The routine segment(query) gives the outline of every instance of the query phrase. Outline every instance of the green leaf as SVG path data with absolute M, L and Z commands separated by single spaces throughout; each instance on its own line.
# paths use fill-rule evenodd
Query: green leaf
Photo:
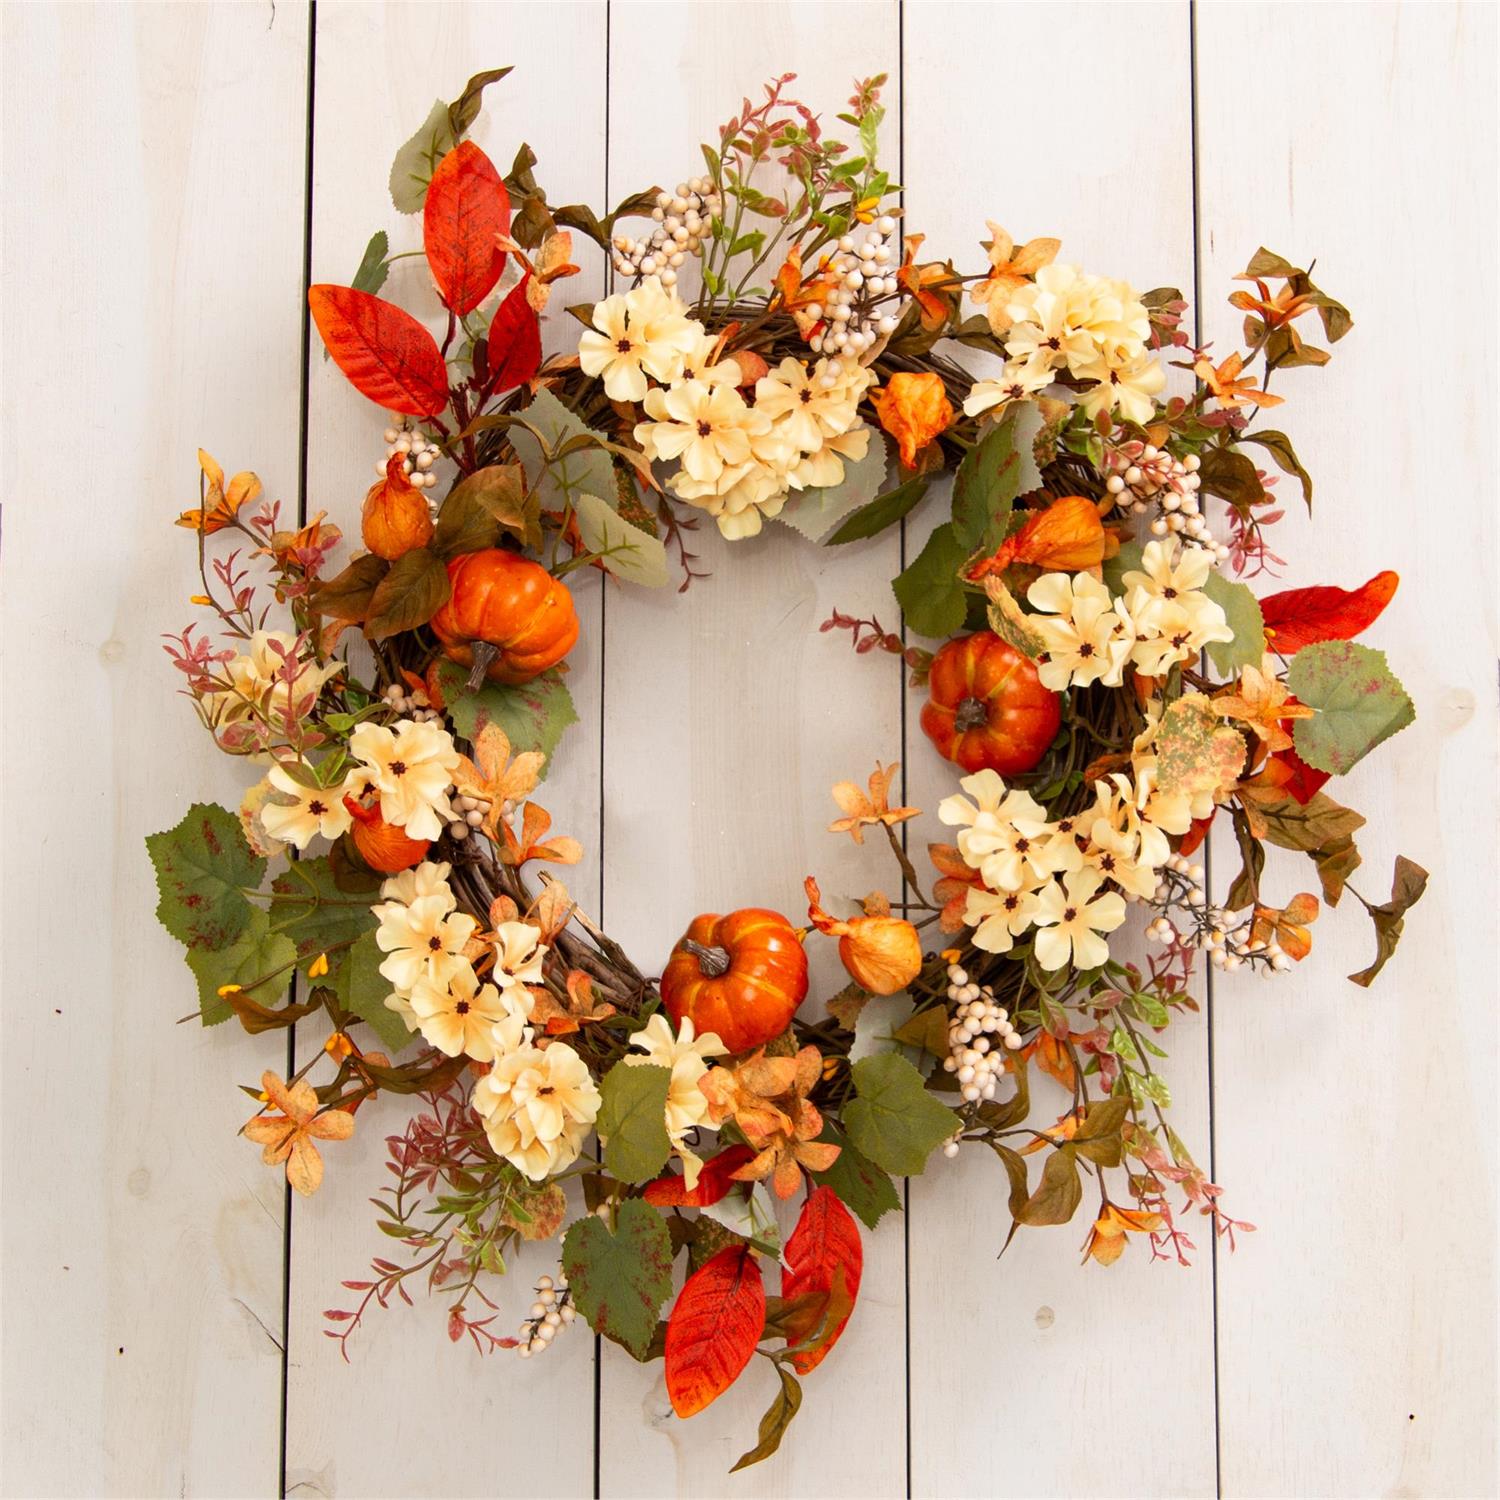
M 1310 513 L 1313 493 L 1313 480 L 1302 464 L 1289 438 L 1283 432 L 1262 429 L 1241 433 L 1237 439 L 1238 443 L 1255 443 L 1265 448 L 1282 471 L 1295 476 L 1300 481 L 1305 503 Z
M 1286 676 L 1287 688 L 1304 704 L 1318 710 L 1313 718 L 1296 720 L 1293 739 L 1297 753 L 1309 766 L 1335 774 L 1344 774 L 1376 746 L 1415 720 L 1414 704 L 1387 667 L 1384 652 L 1349 641 L 1325 641 L 1306 646 L 1293 657 Z
M 589 493 L 604 497 L 614 494 L 613 461 L 605 447 L 605 437 L 586 425 L 549 390 L 540 390 L 509 430 L 510 439 L 526 472 L 528 488 L 547 509 L 561 509 L 575 501 L 578 494 Z M 581 436 L 592 440 L 560 457 L 553 457 L 573 439 Z
M 1222 497 L 1243 514 L 1266 497 L 1256 470 L 1256 465 L 1245 455 L 1227 447 L 1209 447 L 1202 453 L 1199 473 L 1204 491 Z
M 825 546 L 841 545 L 875 535 L 902 520 L 921 502 L 928 488 L 927 475 L 913 477 L 876 498 L 847 517 L 834 533 L 824 542 Z
M 472 743 L 486 723 L 494 722 L 504 730 L 515 754 L 539 750 L 549 762 L 565 729 L 579 720 L 563 675 L 553 669 L 520 686 L 484 683 L 476 693 L 467 691 L 467 670 L 457 664 L 446 662 L 439 667 L 439 681 L 452 723 L 460 736 Z
M 1404 915 L 1423 895 L 1428 879 L 1428 872 L 1403 856 L 1396 857 L 1390 901 L 1367 908 L 1375 926 L 1377 937 L 1377 956 L 1370 966 L 1348 977 L 1364 988 L 1370 985 L 1396 950 L 1404 927 Z
M 1324 792 L 1320 791 L 1303 804 L 1290 797 L 1257 801 L 1254 810 L 1265 826 L 1265 841 L 1279 847 L 1300 851 L 1315 852 L 1340 844 L 1349 839 L 1366 821 L 1362 815 L 1338 804 Z
M 838 485 L 804 490 L 787 500 L 777 518 L 813 542 L 819 542 L 852 512 L 857 515 L 866 510 L 885 479 L 887 468 L 887 451 L 881 435 L 872 431 L 865 455 L 857 461 L 845 462 L 843 479 Z
M 874 1163 L 895 1175 L 915 1175 L 922 1171 L 929 1153 L 961 1129 L 959 1117 L 939 1103 L 924 1087 L 920 1073 L 897 1053 L 883 1053 L 855 1062 L 852 1071 L 856 1095 L 845 1108 L 844 1120 L 850 1142 Z
M 240 985 L 246 997 L 266 1007 L 275 1003 L 287 990 L 297 955 L 293 942 L 283 934 L 272 932 L 268 914 L 256 908 L 234 940 L 223 949 L 192 948 L 186 959 L 198 982 L 201 1017 L 205 1025 L 218 1024 L 234 1014 L 229 1000 L 217 994 L 220 987 L 232 984 Z
M 1234 639 L 1228 642 L 1210 642 L 1206 648 L 1208 656 L 1219 673 L 1227 677 L 1247 665 L 1259 665 L 1265 653 L 1265 628 L 1259 601 L 1247 585 L 1226 579 L 1216 571 L 1211 571 L 1203 589 L 1204 594 L 1224 611 L 1227 624 L 1234 632 Z
M 339 574 L 315 588 L 310 599 L 311 606 L 317 612 L 337 620 L 359 623 L 366 618 L 376 589 L 389 570 L 389 563 L 373 554 L 366 554 L 351 561 Z
M 389 240 L 385 231 L 377 230 L 371 237 L 351 284 L 356 289 L 373 295 L 379 291 L 387 279 L 389 266 L 386 258 L 389 250 Z
M 962 629 L 967 609 L 967 595 L 958 578 L 959 571 L 969 554 L 950 522 L 936 529 L 917 558 L 893 583 L 893 589 L 910 628 L 918 634 L 935 639 L 951 637 Z
M 605 500 L 586 491 L 575 498 L 575 507 L 580 533 L 587 551 L 598 554 L 605 570 L 624 581 L 650 587 L 663 587 L 668 580 L 666 547 L 660 540 L 626 520 Z
M 591 1214 L 571 1224 L 563 1241 L 562 1265 L 574 1299 L 592 1329 L 622 1345 L 639 1361 L 645 1358 L 657 1326 L 659 1311 L 672 1291 L 672 1243 L 661 1216 L 641 1199 L 627 1199 L 618 1206 L 613 1233 L 603 1220 Z M 665 1069 L 641 1070 L 666 1073 Z
M 1010 412 L 971 448 L 958 468 L 953 487 L 953 529 L 967 551 L 993 551 L 1005 537 L 1013 502 L 1021 490 L 1022 463 L 1016 444 L 1015 413 Z
M 646 1182 L 658 1175 L 670 1156 L 671 1146 L 665 1123 L 665 1111 L 672 1071 L 661 1066 L 619 1062 L 601 1080 L 601 1105 L 595 1129 L 604 1145 L 604 1163 L 616 1180 L 632 1184 Z
M 299 960 L 309 960 L 338 944 L 351 941 L 376 925 L 369 903 L 352 900 L 337 884 L 336 873 L 327 856 L 299 858 L 273 880 L 270 913 L 273 927 L 293 940 Z
M 445 561 L 460 554 L 494 548 L 502 532 L 508 533 L 525 546 L 541 546 L 540 505 L 535 496 L 528 495 L 520 465 L 504 464 L 484 467 L 462 480 L 444 500 L 430 549 Z
M 443 100 L 436 100 L 420 128 L 397 152 L 390 171 L 389 188 L 394 207 L 404 215 L 422 212 L 431 176 L 438 163 L 456 143 L 449 117 L 449 107 Z
M 785 1432 L 800 1408 L 802 1397 L 802 1387 L 787 1364 L 776 1361 L 776 1370 L 780 1384 L 779 1390 L 771 1405 L 763 1415 L 759 1424 L 757 1444 L 738 1459 L 729 1472 L 735 1472 L 770 1457 L 778 1450 Z
M 385 1046 L 394 1054 L 409 1042 L 413 1034 L 403 1018 L 384 1004 L 392 992 L 392 985 L 378 971 L 384 957 L 371 930 L 359 938 L 340 958 L 329 982 L 343 1008 L 367 1023 Z
M 145 842 L 156 873 L 159 896 L 156 915 L 167 931 L 191 949 L 213 951 L 227 948 L 248 926 L 254 909 L 243 891 L 258 888 L 264 876 L 267 861 L 252 852 L 237 817 L 217 805 L 194 804 L 175 828 L 149 836 Z
M 378 641 L 427 623 L 448 600 L 452 591 L 447 569 L 435 553 L 426 548 L 415 548 L 399 557 L 372 592 L 364 625 L 365 633 L 372 640 Z
M 1257 279 L 1284 278 L 1297 274 L 1298 269 L 1287 260 L 1262 246 L 1258 248 L 1248 265 L 1244 274 Z
M 902 1209 L 900 1197 L 890 1176 L 850 1143 L 834 1125 L 826 1120 L 818 1140 L 841 1145 L 840 1155 L 828 1170 L 809 1174 L 820 1185 L 828 1186 L 845 1205 L 870 1229 L 874 1230 L 885 1213 Z
M 1039 1185 L 1016 1216 L 1019 1222 L 1032 1226 L 1040 1226 L 1066 1223 L 1071 1219 L 1082 1199 L 1082 1183 L 1074 1151 L 1066 1146 L 1052 1151 L 1045 1163 Z

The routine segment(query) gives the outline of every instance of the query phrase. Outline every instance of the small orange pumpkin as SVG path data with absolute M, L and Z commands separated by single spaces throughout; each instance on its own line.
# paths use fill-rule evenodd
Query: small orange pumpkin
M 495 548 L 459 555 L 447 564 L 452 595 L 430 622 L 449 659 L 473 668 L 470 683 L 476 688 L 485 676 L 498 683 L 519 684 L 532 680 L 562 660 L 578 640 L 579 622 L 570 591 L 537 563 L 506 549 Z
M 413 867 L 422 861 L 430 847 L 430 840 L 412 840 L 403 829 L 385 821 L 378 807 L 367 807 L 353 796 L 345 796 L 344 803 L 354 820 L 349 832 L 358 852 L 371 869 L 384 874 L 394 874 Z
M 677 1025 L 688 1016 L 699 1034 L 715 1032 L 731 1053 L 740 1053 L 764 1044 L 785 1031 L 808 989 L 808 961 L 797 930 L 781 913 L 748 907 L 725 915 L 699 914 L 674 949 L 660 981 L 660 991 L 668 1013 Z
M 932 659 L 929 680 L 930 699 L 921 712 L 920 726 L 944 757 L 970 773 L 987 768 L 1007 777 L 1031 770 L 1042 759 L 1058 730 L 1061 717 L 1061 696 L 1042 685 L 1033 662 L 995 633 L 984 631 L 947 642 Z

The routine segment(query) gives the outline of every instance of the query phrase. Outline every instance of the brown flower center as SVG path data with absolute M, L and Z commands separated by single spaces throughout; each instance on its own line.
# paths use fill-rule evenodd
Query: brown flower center
M 697 424 L 697 431 L 700 437 L 706 438 L 712 435 L 713 429 L 711 424 L 705 420 L 700 420 Z
M 1063 917 L 1063 921 L 1069 923 L 1073 921 L 1077 918 L 1078 913 L 1075 907 L 1070 906 L 1064 909 Z
M 631 353 L 633 347 L 630 339 L 626 337 L 622 337 L 617 342 L 616 347 L 618 352 L 622 354 L 627 354 Z
M 390 763 L 389 768 L 392 774 L 399 777 L 405 774 L 408 768 L 405 762 L 400 760 L 395 760 Z
M 308 811 L 316 816 L 321 816 L 327 812 L 327 808 L 324 803 L 317 799 L 313 799 L 308 804 Z

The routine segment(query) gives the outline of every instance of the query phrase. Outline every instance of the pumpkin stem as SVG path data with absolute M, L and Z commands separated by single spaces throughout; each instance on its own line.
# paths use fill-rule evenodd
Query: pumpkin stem
M 955 713 L 955 728 L 962 734 L 986 724 L 989 718 L 988 704 L 976 697 L 971 696 L 963 699 L 959 704 Z
M 681 945 L 683 949 L 697 958 L 701 972 L 705 978 L 717 978 L 727 973 L 731 966 L 731 957 L 728 951 L 721 946 L 707 947 L 691 939 L 684 939 Z
M 484 640 L 477 640 L 472 643 L 471 650 L 473 665 L 467 681 L 467 690 L 476 693 L 482 687 L 489 668 L 500 654 L 498 648 L 491 642 Z

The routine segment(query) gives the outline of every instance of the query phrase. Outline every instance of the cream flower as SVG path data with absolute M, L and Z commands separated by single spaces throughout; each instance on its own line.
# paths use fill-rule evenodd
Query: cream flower
M 1194 660 L 1209 643 L 1232 641 L 1234 635 L 1220 606 L 1203 595 L 1191 595 L 1169 601 L 1152 597 L 1143 590 L 1136 588 L 1125 602 L 1123 611 L 1132 621 L 1136 639 L 1131 649 L 1131 661 L 1144 676 L 1161 677 L 1174 665 Z
M 247 651 L 227 662 L 221 669 L 229 687 L 203 694 L 203 704 L 215 726 L 236 723 L 258 712 L 276 723 L 300 719 L 310 710 L 323 683 L 343 669 L 343 663 L 334 661 L 320 667 L 308 656 L 294 656 L 299 637 L 284 632 L 255 631 L 247 644 Z
M 381 815 L 387 823 L 402 827 L 412 839 L 437 839 L 453 816 L 447 793 L 460 759 L 449 733 L 433 723 L 402 720 L 392 729 L 369 723 L 360 724 L 350 737 L 349 750 L 366 768 L 370 782 L 379 794 Z
M 531 924 L 519 921 L 508 921 L 500 924 L 494 932 L 495 978 L 506 988 L 519 988 L 543 983 L 543 962 L 549 947 L 542 942 L 540 929 Z
M 1053 373 L 1046 363 L 1010 360 L 997 379 L 977 381 L 962 405 L 967 416 L 976 416 L 991 410 L 998 416 L 1013 402 L 1024 401 L 1053 383 Z
M 1079 403 L 1080 409 L 1091 418 L 1106 410 L 1117 411 L 1124 420 L 1140 424 L 1149 423 L 1155 414 L 1155 398 L 1166 386 L 1166 373 L 1161 364 L 1147 353 L 1116 349 L 1100 350 L 1096 358 L 1078 365 L 1073 372 L 1079 379 L 1095 380 L 1099 383 L 1085 393 Z
M 786 468 L 795 458 L 795 450 L 771 433 L 754 440 L 751 460 L 723 471 L 717 482 L 697 482 L 685 473 L 674 475 L 669 485 L 678 497 L 713 516 L 725 538 L 738 539 L 759 533 L 763 517 L 778 515 L 787 498 Z
M 627 1065 L 657 1065 L 671 1070 L 665 1114 L 667 1133 L 684 1164 L 684 1183 L 690 1191 L 696 1184 L 702 1164 L 700 1159 L 684 1146 L 687 1133 L 706 1119 L 709 1103 L 698 1085 L 709 1068 L 708 1058 L 727 1055 L 728 1049 L 714 1032 L 695 1037 L 694 1022 L 685 1016 L 675 1038 L 668 1017 L 657 1012 L 631 1040 L 631 1045 L 645 1051 L 645 1057 L 626 1056 Z
M 1214 553 L 1207 548 L 1182 546 L 1176 539 L 1152 540 L 1143 549 L 1140 569 L 1125 571 L 1121 581 L 1126 590 L 1141 589 L 1151 596 L 1169 602 L 1184 602 L 1201 591 L 1214 570 Z M 1199 602 L 1210 602 L 1203 595 Z
M 1026 596 L 1038 613 L 1029 621 L 1042 635 L 1046 644 L 1046 659 L 1038 661 L 1038 674 L 1044 685 L 1053 690 L 1100 681 L 1111 686 L 1118 686 L 1133 643 L 1129 622 L 1114 611 L 1112 598 L 1103 584 L 1087 574 L 1048 573 L 1033 582 Z
M 971 938 L 974 946 L 987 952 L 1004 953 L 1012 949 L 1015 939 L 1031 927 L 1040 901 L 1035 891 L 1008 890 L 997 892 L 970 888 L 967 894 L 964 915 L 965 922 L 975 928 Z
M 786 439 L 807 454 L 821 450 L 825 438 L 837 437 L 856 422 L 858 402 L 870 380 L 869 373 L 855 364 L 858 379 L 844 371 L 841 361 L 839 376 L 830 376 L 828 360 L 820 359 L 812 370 L 795 358 L 787 357 L 758 381 L 755 388 L 755 409 L 767 415 Z
M 266 800 L 259 810 L 261 824 L 272 837 L 292 844 L 299 850 L 304 850 L 316 835 L 333 841 L 347 831 L 353 820 L 343 801 L 343 787 L 327 788 L 315 784 L 315 771 L 304 763 L 299 766 L 302 778 L 294 777 L 282 764 L 274 765 L 266 775 L 272 788 L 293 798 L 291 804 Z
M 493 1062 L 497 1055 L 497 1039 L 507 1035 L 501 1023 L 514 1016 L 529 1020 L 529 995 L 523 990 L 499 989 L 493 984 L 481 983 L 472 966 L 465 962 L 452 973 L 445 984 L 436 984 L 423 977 L 412 987 L 409 1004 L 411 1019 L 427 1041 L 449 1058 L 462 1054 L 481 1062 Z
M 806 488 L 831 488 L 843 482 L 845 461 L 859 462 L 867 455 L 870 438 L 870 428 L 862 423 L 846 432 L 822 439 L 820 448 L 806 453 L 785 473 L 788 487 L 799 491 Z
M 707 386 L 724 386 L 737 387 L 742 379 L 739 364 L 731 358 L 714 361 L 714 354 L 720 342 L 716 336 L 704 331 L 694 334 L 692 343 L 684 350 L 681 369 L 672 383 L 695 383 Z
M 380 923 L 376 933 L 377 946 L 388 955 L 378 970 L 400 992 L 409 996 L 420 979 L 442 987 L 467 963 L 462 951 L 477 927 L 476 919 L 464 913 L 453 912 L 447 899 L 440 895 L 419 897 L 411 903 L 385 902 L 372 908 Z
M 1049 884 L 1041 892 L 1033 922 L 1038 928 L 1033 949 L 1041 966 L 1051 972 L 1070 964 L 1082 969 L 1096 968 L 1108 961 L 1108 944 L 1099 934 L 1115 930 L 1125 921 L 1126 907 L 1123 898 L 1115 891 L 1096 896 L 1102 882 L 1097 871 L 1085 867 Z
M 1149 898 L 1157 885 L 1156 869 L 1171 853 L 1164 834 L 1142 822 L 1135 801 L 1134 789 L 1125 775 L 1117 774 L 1095 783 L 1095 804 L 1079 817 L 1087 833 L 1081 855 L 1083 864 L 1137 899 Z
M 668 390 L 651 390 L 645 397 L 645 411 L 656 420 L 640 422 L 635 428 L 635 438 L 650 459 L 663 461 L 680 460 L 683 472 L 696 483 L 717 485 L 725 470 L 749 462 L 752 452 L 751 439 L 769 432 L 770 424 L 765 414 L 747 406 L 733 386 L 710 386 L 694 383 L 674 385 Z
M 401 902 L 409 905 L 419 897 L 442 896 L 447 901 L 447 910 L 453 910 L 458 903 L 447 881 L 452 872 L 449 862 L 424 861 L 414 868 L 402 871 L 384 881 L 381 887 L 381 895 L 385 900 Z
M 568 1165 L 578 1156 L 589 1127 L 595 1122 L 601 1098 L 585 1063 L 571 1047 L 555 1042 L 544 1050 L 526 1043 L 498 1057 L 489 1074 L 476 1085 L 471 1102 L 483 1121 L 492 1149 L 535 1182 Z
M 596 304 L 592 316 L 593 329 L 581 335 L 578 361 L 586 374 L 603 379 L 604 391 L 611 400 L 641 402 L 648 391 L 647 374 L 667 384 L 678 377 L 686 355 L 705 331 L 686 315 L 682 304 L 653 278 L 628 294 L 611 296 Z
M 1056 369 L 1093 359 L 1099 347 L 1088 326 L 1093 319 L 1093 283 L 1076 266 L 1052 264 L 1038 269 L 1034 281 L 1021 284 L 1007 304 L 1006 313 L 1012 323 L 1004 342 L 1008 356 L 1015 361 L 1025 361 L 1039 368 Z

